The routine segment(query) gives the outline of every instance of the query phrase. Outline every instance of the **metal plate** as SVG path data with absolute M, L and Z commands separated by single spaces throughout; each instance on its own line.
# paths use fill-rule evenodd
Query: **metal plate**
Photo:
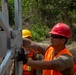
M 6 55 L 7 49 L 7 40 L 6 33 L 4 31 L 0 31 L 0 62 L 5 55 Z

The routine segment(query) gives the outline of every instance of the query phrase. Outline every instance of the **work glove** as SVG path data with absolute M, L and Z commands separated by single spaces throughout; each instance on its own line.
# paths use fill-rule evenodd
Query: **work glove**
M 16 56 L 16 59 L 19 63 L 19 61 L 23 61 L 23 64 L 26 64 L 28 60 L 26 57 L 25 53 L 23 48 L 21 48 L 18 52 Z

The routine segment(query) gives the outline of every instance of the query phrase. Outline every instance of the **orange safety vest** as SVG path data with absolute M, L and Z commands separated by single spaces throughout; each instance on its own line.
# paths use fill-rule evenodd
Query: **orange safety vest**
M 74 70 L 73 75 L 76 75 L 76 63 L 74 63 Z
M 52 59 L 53 47 L 50 46 L 47 50 L 45 54 L 44 60 L 47 61 L 53 60 Z M 43 75 L 62 75 L 60 71 L 52 70 L 43 70 Z M 60 56 L 62 54 L 67 54 L 71 56 L 73 55 L 66 49 L 68 48 L 66 48 L 64 49 L 57 54 L 54 58 L 54 60 Z
M 34 73 L 34 71 L 35 69 L 25 64 L 24 66 L 23 64 L 23 75 L 33 75 Z M 27 58 L 31 60 L 34 59 L 34 53 L 35 52 L 31 51 L 30 52 L 27 56 Z

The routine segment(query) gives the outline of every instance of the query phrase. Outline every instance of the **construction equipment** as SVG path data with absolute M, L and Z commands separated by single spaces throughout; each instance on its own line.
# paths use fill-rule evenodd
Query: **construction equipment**
M 19 51 L 22 45 L 22 36 L 21 32 L 22 28 L 22 13 L 21 0 L 14 0 L 14 4 L 15 8 L 14 7 L 15 11 L 14 9 L 15 13 L 15 29 L 12 29 L 9 24 L 9 14 L 8 3 L 9 5 L 8 0 L 2 0 L 2 11 L 0 11 L 0 75 L 10 75 L 11 67 L 13 63 L 14 63 L 15 67 L 15 75 L 22 75 L 22 62 L 18 62 L 13 58 L 15 58 L 16 53 L 17 55 L 18 49 Z M 14 62 L 12 61 L 14 60 Z

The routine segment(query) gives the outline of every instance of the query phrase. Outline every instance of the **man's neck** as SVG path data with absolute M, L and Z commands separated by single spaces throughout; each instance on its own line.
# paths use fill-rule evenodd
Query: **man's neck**
M 54 47 L 54 54 L 56 55 L 66 47 L 64 46 L 58 46 L 60 47 L 56 46 L 58 47 Z

